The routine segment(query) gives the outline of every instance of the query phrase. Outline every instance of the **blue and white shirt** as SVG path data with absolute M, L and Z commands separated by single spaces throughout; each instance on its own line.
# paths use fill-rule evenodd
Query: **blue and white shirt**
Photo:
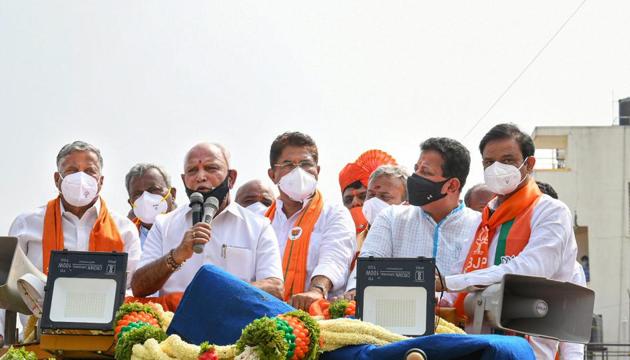
M 463 262 L 463 252 L 468 251 L 470 242 L 473 237 L 481 219 L 481 214 L 464 206 L 461 202 L 456 208 L 438 223 L 418 206 L 395 205 L 381 211 L 371 227 L 360 254 L 361 257 L 371 256 L 378 257 L 420 257 L 435 258 L 438 267 L 442 275 L 448 275 L 461 273 Z

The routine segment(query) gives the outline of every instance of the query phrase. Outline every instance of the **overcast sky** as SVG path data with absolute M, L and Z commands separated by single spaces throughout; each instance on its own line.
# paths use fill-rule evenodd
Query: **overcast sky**
M 370 147 L 389 151 L 402 164 L 411 167 L 417 158 L 421 141 L 434 135 L 461 139 L 474 155 L 469 184 L 483 179 L 477 145 L 482 135 L 495 123 L 512 121 L 528 132 L 541 125 L 611 125 L 616 115 L 616 99 L 630 96 L 630 43 L 627 27 L 630 1 L 589 1 L 469 137 L 462 138 L 573 12 L 582 0 L 528 1 L 322 1 L 314 2 L 284 1 L 49 1 L 5 0 L 0 3 L 0 114 L 2 137 L 0 143 L 1 233 L 6 233 L 15 215 L 46 203 L 56 192 L 53 181 L 56 154 L 63 144 L 80 139 L 100 147 L 104 158 L 104 197 L 115 211 L 127 213 L 124 174 L 136 162 L 155 162 L 166 167 L 180 191 L 180 204 L 185 196 L 179 179 L 184 153 L 198 141 L 223 142 L 233 153 L 233 165 L 239 172 L 237 185 L 252 178 L 266 178 L 269 147 L 276 134 L 295 129 L 312 135 L 320 149 L 320 187 L 328 200 L 339 202 L 338 170 Z

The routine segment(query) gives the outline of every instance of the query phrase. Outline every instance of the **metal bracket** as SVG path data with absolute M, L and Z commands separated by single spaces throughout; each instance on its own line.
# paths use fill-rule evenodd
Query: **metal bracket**
M 474 295 L 474 315 L 473 319 L 472 328 L 467 331 L 470 333 L 477 334 L 481 334 L 485 313 L 485 298 L 481 294 L 481 292 L 476 292 Z

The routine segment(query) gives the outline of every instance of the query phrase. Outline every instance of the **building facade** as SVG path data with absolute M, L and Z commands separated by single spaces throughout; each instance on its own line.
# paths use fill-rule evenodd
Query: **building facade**
M 535 179 L 551 184 L 557 192 L 560 199 L 567 204 L 573 213 L 579 260 L 585 265 L 589 280 L 588 285 L 596 293 L 594 313 L 603 315 L 603 341 L 611 343 L 630 343 L 630 326 L 629 322 L 630 296 L 630 126 L 608 126 L 604 127 L 537 127 L 533 134 L 536 150 L 537 163 L 535 169 Z

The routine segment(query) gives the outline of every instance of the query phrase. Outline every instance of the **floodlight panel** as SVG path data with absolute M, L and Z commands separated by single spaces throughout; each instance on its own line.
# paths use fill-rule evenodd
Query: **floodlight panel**
M 49 317 L 51 321 L 60 322 L 107 324 L 111 322 L 117 293 L 116 290 L 117 284 L 114 279 L 80 278 L 76 278 L 60 277 L 55 280 L 54 284 Z
M 428 294 L 426 289 L 422 287 L 388 286 L 369 286 L 365 288 L 363 298 L 363 320 L 383 327 L 393 332 L 408 335 L 420 335 L 426 333 L 427 315 L 427 304 Z

